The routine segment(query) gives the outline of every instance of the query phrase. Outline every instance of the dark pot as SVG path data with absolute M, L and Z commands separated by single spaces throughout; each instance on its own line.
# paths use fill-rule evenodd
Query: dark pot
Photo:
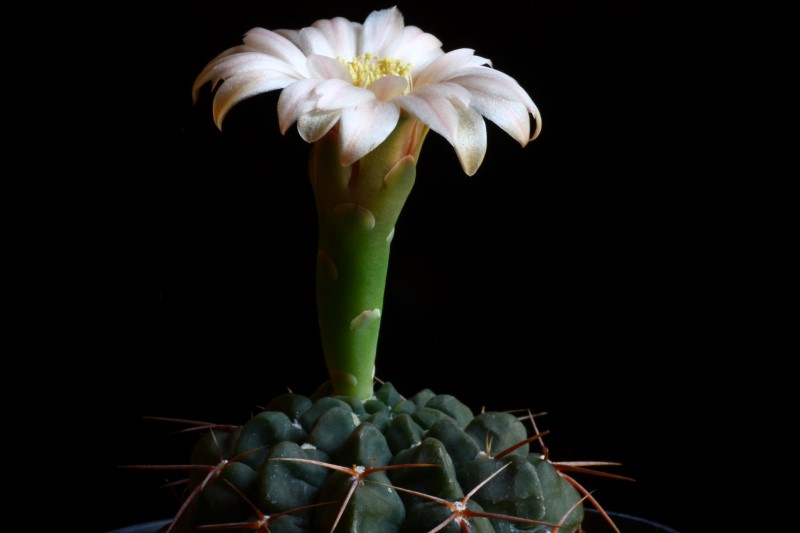
M 678 531 L 664 525 L 660 524 L 641 518 L 625 514 L 609 512 L 609 514 L 617 525 L 622 533 L 679 533 Z M 586 533 L 605 533 L 611 531 L 611 529 L 598 512 L 587 508 L 583 526 Z M 159 521 L 136 525 L 107 532 L 109 533 L 156 533 L 160 527 L 165 526 L 170 520 Z

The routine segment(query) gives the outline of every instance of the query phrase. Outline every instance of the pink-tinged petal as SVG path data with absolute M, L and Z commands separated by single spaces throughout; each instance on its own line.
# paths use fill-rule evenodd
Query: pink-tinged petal
M 354 86 L 350 83 L 337 79 L 330 79 L 321 82 L 315 89 L 315 93 L 318 97 L 316 105 L 320 110 L 330 110 L 339 109 L 356 106 L 366 103 L 375 99 L 375 94 L 369 90 Z
M 301 115 L 308 113 L 315 109 L 317 97 L 313 91 L 320 82 L 319 80 L 301 80 L 286 87 L 282 90 L 278 100 L 277 107 L 280 131 L 283 135 L 296 122 Z
M 301 49 L 307 56 L 315 54 L 335 58 L 336 54 L 333 50 L 330 42 L 325 34 L 316 27 L 307 27 L 300 30 L 300 36 L 302 45 Z
M 241 101 L 256 95 L 285 87 L 297 80 L 282 74 L 277 74 L 271 71 L 261 71 L 257 70 L 232 76 L 223 83 L 215 94 L 212 106 L 212 113 L 217 127 L 221 129 L 222 122 L 231 108 Z
M 273 31 L 282 36 L 288 40 L 293 44 L 299 49 L 302 49 L 302 41 L 300 37 L 300 30 L 294 29 L 278 29 Z
M 352 78 L 346 66 L 336 59 L 319 55 L 312 55 L 307 58 L 307 66 L 310 77 L 320 79 L 337 79 L 345 81 L 352 84 Z
M 535 129 L 532 135 L 524 141 L 523 146 L 529 141 L 535 139 L 541 130 L 541 117 L 538 109 L 528 94 L 513 78 L 499 71 L 483 67 L 469 69 L 462 74 L 450 79 L 452 83 L 457 83 L 469 90 L 473 97 L 473 103 L 474 107 L 522 143 L 521 139 L 517 136 L 522 134 L 518 127 L 512 126 L 509 120 L 522 122 L 523 118 L 519 114 L 516 119 L 509 115 L 506 119 L 503 118 L 504 109 L 498 109 L 495 117 L 490 116 L 490 108 L 495 100 L 517 101 L 525 107 L 526 111 L 524 121 L 529 122 L 528 114 L 532 115 L 535 121 Z M 518 133 L 512 133 L 512 129 Z M 529 123 L 526 128 L 530 129 Z
M 401 96 L 408 87 L 408 82 L 405 78 L 398 76 L 385 76 L 372 83 L 368 88 L 375 96 L 379 100 L 384 101 L 388 101 L 398 96 Z
M 348 108 L 342 111 L 339 131 L 341 163 L 346 166 L 358 160 L 382 143 L 391 133 L 397 124 L 400 112 L 397 106 L 388 102 L 373 101 L 373 102 L 357 107 Z
M 475 67 L 464 70 L 448 80 L 453 83 L 457 83 L 465 87 L 470 91 L 477 90 L 503 98 L 521 101 L 534 114 L 536 107 L 532 100 L 525 90 L 521 87 L 517 81 L 510 76 L 500 71 L 494 69 L 483 67 Z
M 395 58 L 396 57 L 411 64 L 415 67 L 426 64 L 444 53 L 442 49 L 442 42 L 432 34 L 423 32 L 421 29 L 415 26 L 406 26 L 403 31 L 398 47 Z
M 311 143 L 317 141 L 327 133 L 336 123 L 340 117 L 340 111 L 322 111 L 316 110 L 300 116 L 297 122 L 297 128 L 300 135 L 306 142 Z
M 416 88 L 429 84 L 443 81 L 459 73 L 466 68 L 470 68 L 485 64 L 488 60 L 474 55 L 474 51 L 470 49 L 459 49 L 447 53 L 437 58 L 421 69 L 412 73 Z
M 202 86 L 211 81 L 213 69 L 221 62 L 234 55 L 246 52 L 254 51 L 253 49 L 245 45 L 240 45 L 228 49 L 219 54 L 209 62 L 195 79 L 192 90 L 192 95 L 193 101 L 196 101 L 199 95 L 199 91 Z
M 364 22 L 358 56 L 368 53 L 382 57 L 391 56 L 402 34 L 404 23 L 402 15 L 396 6 L 391 8 L 371 12 Z
M 312 27 L 319 29 L 326 37 L 332 49 L 332 57 L 341 57 L 349 61 L 356 57 L 357 39 L 360 34 L 360 25 L 341 17 L 337 17 L 332 19 L 319 20 L 313 23 Z
M 458 114 L 451 100 L 437 95 L 415 92 L 404 96 L 396 97 L 393 102 L 428 126 L 434 131 L 444 137 L 450 144 L 454 144 L 458 126 Z
M 244 52 L 230 56 L 217 64 L 212 71 L 212 91 L 220 81 L 228 78 L 234 75 L 256 70 L 271 71 L 277 74 L 283 74 L 287 76 L 298 80 L 304 77 L 285 61 L 267 55 L 260 52 Z
M 428 85 L 415 90 L 411 93 L 426 98 L 430 96 L 440 97 L 460 102 L 464 106 L 468 106 L 471 98 L 471 93 L 461 85 L 454 83 L 445 82 Z
M 486 152 L 487 144 L 487 138 L 485 122 L 479 113 L 469 107 L 458 109 L 458 117 L 459 117 L 457 134 L 453 145 L 459 160 L 465 173 L 470 176 L 474 175 L 483 161 Z
M 471 102 L 471 107 L 501 128 L 524 147 L 530 141 L 530 116 L 527 108 L 520 102 L 516 100 L 510 100 L 473 93 L 473 98 Z
M 278 33 L 261 28 L 253 28 L 245 34 L 243 41 L 247 45 L 255 49 L 264 53 L 283 60 L 290 64 L 301 73 L 306 74 L 306 57 L 296 44 Z

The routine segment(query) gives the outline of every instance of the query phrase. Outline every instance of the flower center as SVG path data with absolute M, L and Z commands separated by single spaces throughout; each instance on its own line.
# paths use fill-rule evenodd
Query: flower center
M 411 87 L 411 75 L 412 65 L 403 61 L 389 57 L 382 58 L 369 53 L 367 53 L 348 61 L 340 57 L 336 58 L 347 67 L 352 78 L 354 86 L 366 88 L 378 79 L 388 76 L 397 76 L 405 78 Z

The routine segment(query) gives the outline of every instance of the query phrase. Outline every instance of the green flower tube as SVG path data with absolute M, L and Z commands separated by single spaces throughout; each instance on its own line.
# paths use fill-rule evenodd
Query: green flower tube
M 376 355 L 391 242 L 399 215 L 415 181 L 417 157 L 428 128 L 413 117 L 403 116 L 389 137 L 374 150 L 349 166 L 341 166 L 338 129 L 334 129 L 314 144 L 310 160 L 310 177 L 315 196 L 319 222 L 319 249 L 317 255 L 317 294 L 318 316 L 324 353 L 334 393 L 366 399 L 372 396 Z

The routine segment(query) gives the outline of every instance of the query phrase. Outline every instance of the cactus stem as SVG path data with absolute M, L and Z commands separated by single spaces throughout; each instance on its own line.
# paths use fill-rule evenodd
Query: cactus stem
M 498 434 L 487 432 L 485 436 L 485 451 L 479 451 L 481 456 L 500 461 L 536 439 L 542 450 L 541 454 L 531 453 L 526 457 L 538 469 L 542 460 L 558 483 L 558 490 L 568 490 L 571 504 L 540 517 L 558 524 L 520 517 L 476 510 L 477 504 L 484 504 L 480 497 L 474 497 L 479 503 L 470 503 L 472 497 L 504 469 L 518 462 L 508 461 L 472 488 L 466 496 L 454 501 L 383 482 L 384 476 L 371 476 L 380 471 L 426 467 L 440 467 L 444 464 L 412 463 L 374 467 L 377 459 L 370 460 L 365 466 L 354 464 L 349 467 L 310 459 L 290 457 L 267 457 L 266 461 L 292 461 L 306 463 L 337 471 L 347 476 L 336 481 L 344 492 L 333 501 L 319 502 L 301 501 L 274 509 L 282 512 L 269 516 L 264 514 L 225 478 L 236 473 L 225 471 L 249 455 L 267 449 L 276 443 L 250 448 L 258 442 L 244 444 L 250 449 L 238 454 L 243 448 L 242 442 L 224 442 L 221 437 L 233 438 L 242 427 L 195 420 L 161 417 L 146 418 L 191 426 L 180 431 L 210 430 L 203 448 L 204 459 L 196 459 L 190 464 L 120 466 L 120 467 L 153 471 L 180 470 L 195 472 L 190 478 L 166 484 L 180 504 L 173 520 L 158 533 L 173 533 L 185 527 L 194 530 L 252 530 L 258 533 L 269 533 L 273 521 L 280 516 L 323 505 L 339 504 L 323 522 L 328 525 L 337 509 L 331 533 L 342 523 L 348 520 L 348 513 L 360 498 L 359 486 L 368 483 L 382 486 L 391 491 L 408 493 L 446 507 L 448 516 L 427 533 L 438 533 L 455 521 L 462 532 L 474 531 L 485 520 L 543 526 L 551 529 L 551 533 L 576 527 L 575 511 L 586 501 L 592 504 L 615 532 L 620 531 L 597 501 L 571 474 L 590 474 L 614 479 L 634 481 L 630 478 L 597 470 L 591 467 L 618 466 L 617 462 L 595 461 L 574 461 L 556 462 L 551 460 L 543 438 L 549 431 L 539 432 L 531 410 L 527 410 L 527 416 L 509 416 L 518 426 L 526 420 L 531 422 L 535 435 L 526 438 L 524 434 L 502 444 L 509 447 L 492 456 L 492 446 L 499 447 Z M 223 482 L 228 484 L 256 514 L 241 513 L 217 519 L 222 523 L 203 523 L 202 514 L 194 514 L 192 509 L 205 503 L 205 497 L 213 498 L 211 487 L 219 487 Z M 398 397 L 408 400 L 393 389 L 386 399 L 378 394 L 379 401 L 394 405 Z M 297 421 L 297 412 L 288 413 L 293 422 L 284 419 L 283 425 L 291 424 L 295 430 L 304 428 Z M 173 487 L 188 485 L 181 498 Z M 315 448 L 312 444 L 304 443 L 299 446 L 305 449 Z M 354 412 L 353 424 L 358 426 L 358 415 Z M 375 382 L 385 384 L 373 375 Z M 408 442 L 406 447 L 420 445 Z M 502 483 L 497 479 L 494 488 Z
M 324 467 L 341 472 L 350 476 L 352 480 L 352 482 L 347 494 L 342 503 L 336 518 L 331 529 L 331 533 L 335 530 L 350 500 L 358 485 L 362 484 L 367 477 L 375 472 L 405 468 L 434 467 L 440 467 L 440 465 L 423 463 L 417 464 L 408 464 L 390 465 L 378 467 L 372 467 L 372 462 L 366 466 L 354 465 L 350 468 L 330 463 L 310 459 L 285 457 L 283 458 L 273 458 L 268 460 L 304 462 Z
M 512 463 L 507 463 L 482 481 L 460 500 L 450 501 L 434 496 L 406 488 L 378 483 L 379 484 L 403 492 L 421 497 L 448 507 L 453 512 L 447 518 L 427 533 L 435 533 L 443 529 L 449 524 L 454 521 L 460 525 L 464 531 L 469 531 L 469 519 L 474 517 L 501 520 L 557 528 L 558 524 L 493 513 L 474 511 L 466 508 L 470 498 L 491 480 Z
M 244 529 L 251 529 L 263 533 L 270 533 L 269 524 L 279 517 L 304 510 L 334 503 L 333 501 L 327 502 L 320 502 L 295 508 L 270 515 L 266 515 L 248 498 L 234 485 L 226 479 L 225 483 L 248 504 L 258 517 L 258 520 L 249 522 L 243 522 L 201 525 L 196 529 L 205 530 Z

